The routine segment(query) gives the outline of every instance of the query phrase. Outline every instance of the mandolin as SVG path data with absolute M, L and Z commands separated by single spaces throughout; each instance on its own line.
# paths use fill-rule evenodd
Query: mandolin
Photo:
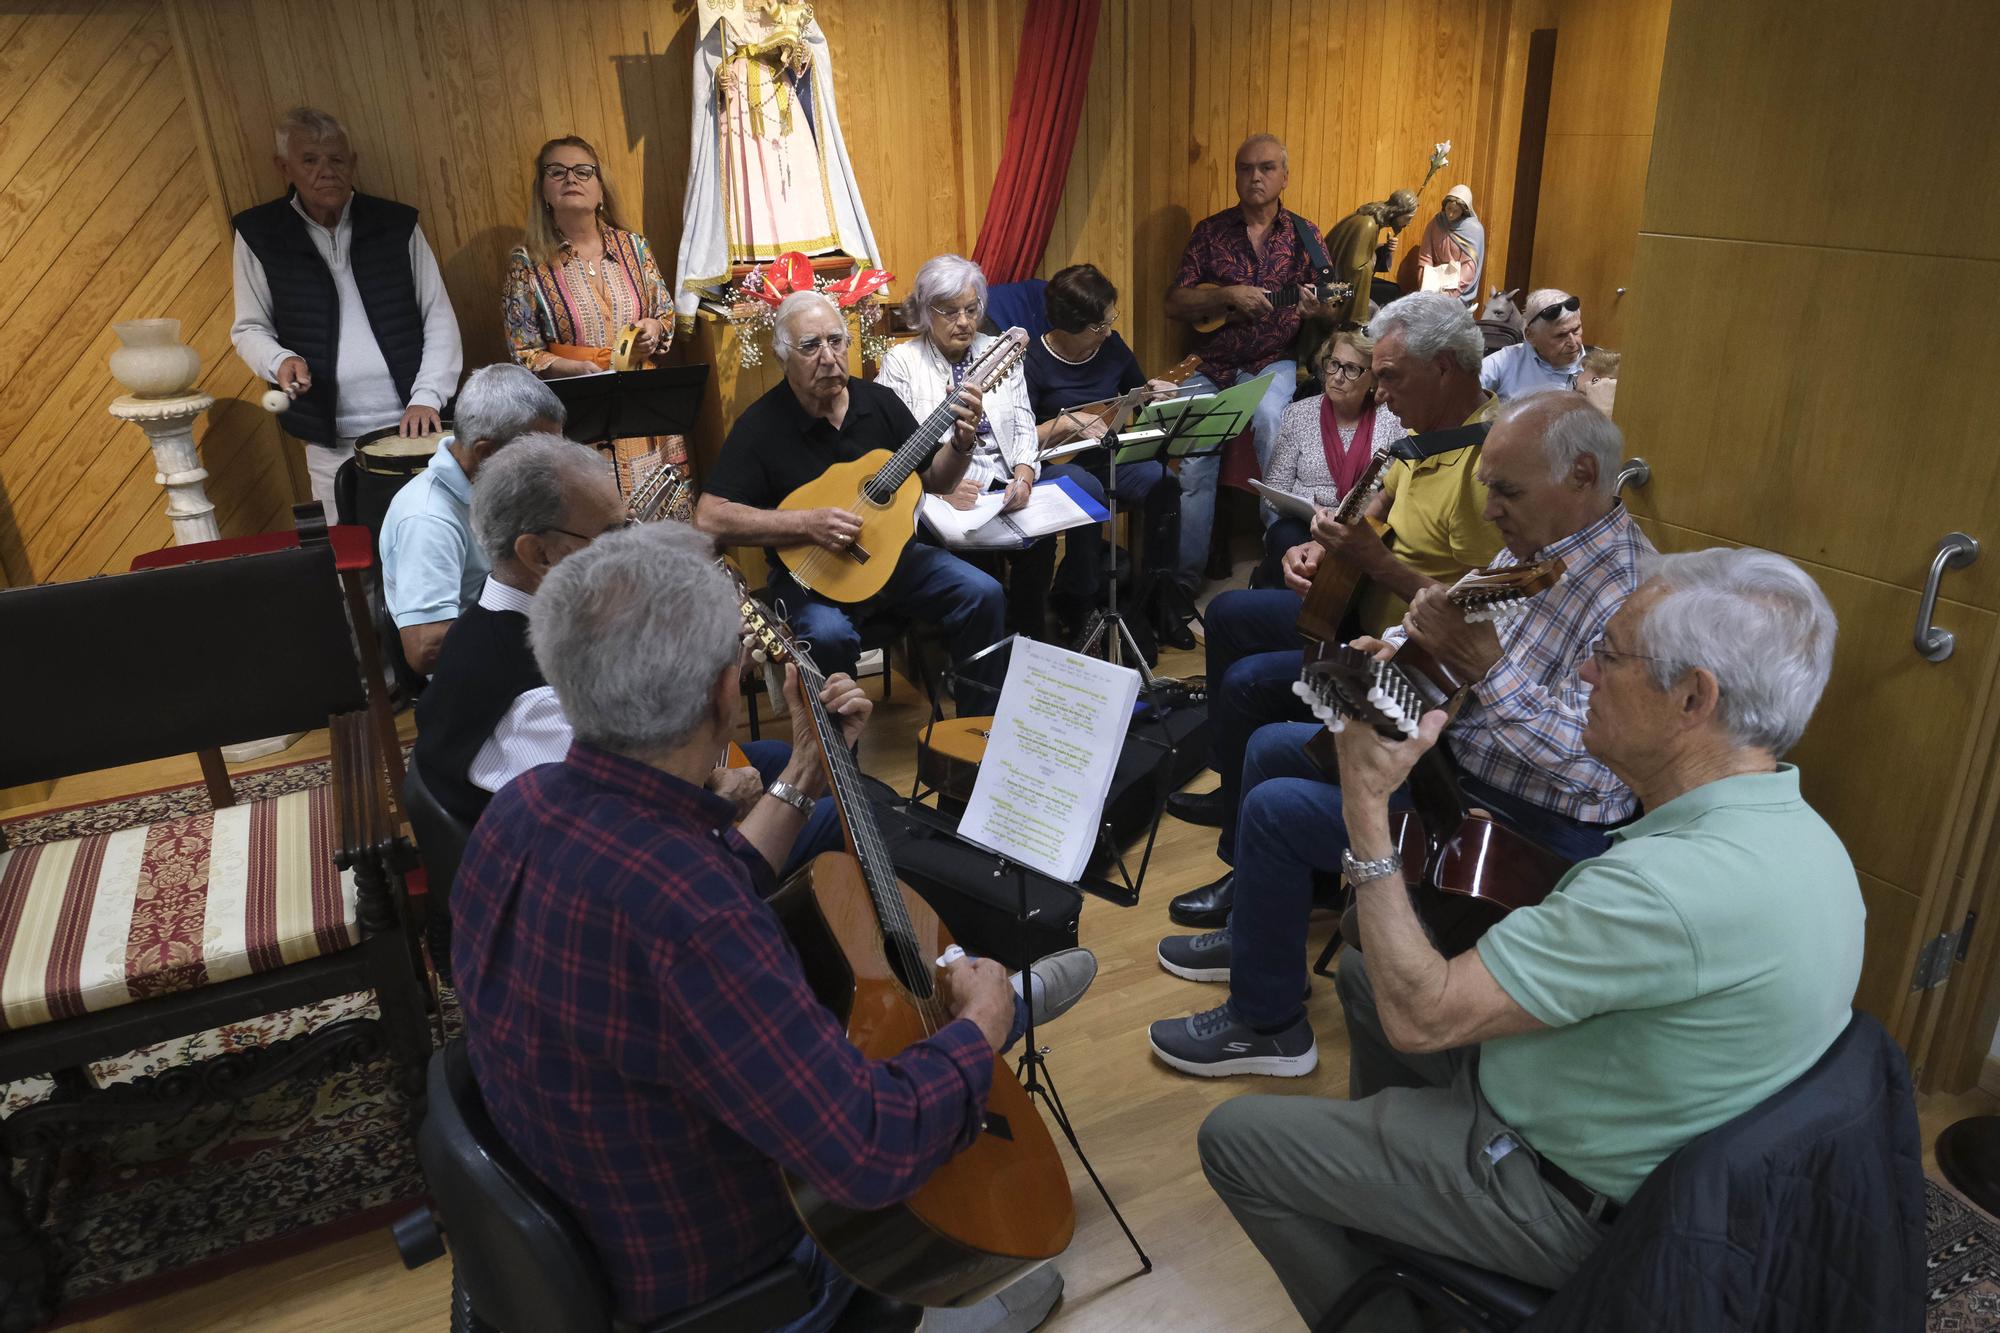
M 1297 621 L 1298 632 L 1308 641 L 1308 660 L 1341 640 L 1340 628 L 1350 612 L 1365 578 L 1360 568 L 1329 553 L 1320 560 L 1308 592 L 1303 597 Z M 1380 539 L 1386 539 L 1387 525 L 1365 514 L 1366 507 L 1380 487 L 1382 477 L 1395 460 L 1389 450 L 1376 450 L 1368 465 L 1331 516 L 1333 522 L 1344 525 L 1367 524 Z
M 1468 810 L 1442 741 L 1420 760 L 1409 781 L 1416 811 L 1395 814 L 1391 828 L 1416 910 L 1441 952 L 1450 957 L 1469 949 L 1490 926 L 1511 910 L 1540 902 L 1568 869 L 1568 862 L 1479 810 Z M 1307 747 L 1323 760 L 1336 723 L 1358 722 L 1395 741 L 1416 734 L 1421 716 L 1440 707 L 1455 719 L 1472 687 L 1415 643 L 1405 642 L 1387 662 L 1349 645 L 1336 645 L 1306 664 L 1294 690 L 1328 728 Z M 1559 581 L 1565 567 L 1559 557 L 1535 564 L 1477 571 L 1460 580 L 1447 594 L 1469 620 L 1502 620 L 1525 610 L 1526 601 Z
M 1067 1174 L 1043 1120 L 1004 1059 L 996 1055 L 983 1132 L 972 1145 L 940 1167 L 920 1190 L 898 1205 L 862 1212 L 835 1204 L 801 1179 L 787 1175 L 787 1187 L 806 1229 L 839 1268 L 864 1286 L 897 1300 L 929 1306 L 962 1304 L 980 1297 L 1068 1247 L 1076 1219 Z M 935 961 L 952 942 L 933 910 L 898 879 L 851 753 L 818 697 L 826 681 L 807 651 L 773 614 L 738 582 L 746 639 L 768 660 L 796 664 L 848 849 L 821 855 L 795 875 L 771 900 L 793 940 L 816 995 L 841 1019 L 851 1042 L 869 1059 L 887 1059 L 950 1023 Z
M 689 499 L 693 486 L 691 474 L 679 464 L 662 463 L 649 472 L 632 490 L 627 499 L 628 515 L 635 522 L 647 522 L 662 518 L 684 519 L 690 510 Z
M 834 465 L 780 502 L 779 511 L 844 508 L 860 515 L 863 527 L 857 539 L 836 553 L 811 542 L 776 548 L 780 561 L 800 586 L 836 603 L 853 604 L 874 596 L 888 583 L 916 529 L 917 510 L 924 490 L 919 471 L 929 463 L 954 421 L 950 409 L 961 393 L 955 389 L 896 451 L 873 450 L 859 459 Z M 1029 339 L 1022 329 L 1014 326 L 998 337 L 965 375 L 965 382 L 986 393 L 1013 373 L 1025 356 Z
M 1273 312 L 1299 304 L 1305 285 L 1294 284 L 1276 291 L 1265 291 Z M 1317 284 L 1318 299 L 1323 302 L 1344 302 L 1353 295 L 1353 286 L 1347 283 Z M 1223 327 L 1228 321 L 1228 310 L 1191 321 L 1196 333 L 1209 334 Z M 1211 282 L 1195 283 L 1196 289 L 1215 289 L 1225 285 Z
M 1067 418 L 1076 424 L 1066 432 L 1060 429 L 1051 433 L 1051 437 L 1041 446 L 1044 453 L 1087 435 L 1090 424 L 1100 423 L 1108 429 L 1115 419 L 1120 404 L 1129 400 L 1123 394 L 1065 409 L 1057 419 Z M 1163 382 L 1179 385 L 1198 371 L 1201 360 L 1199 354 L 1190 354 L 1163 375 L 1152 377 Z

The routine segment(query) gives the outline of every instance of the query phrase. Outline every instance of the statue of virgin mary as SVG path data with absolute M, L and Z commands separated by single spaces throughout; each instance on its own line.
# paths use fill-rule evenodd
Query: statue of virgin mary
M 880 268 L 880 259 L 839 127 L 828 45 L 809 4 L 799 0 L 699 0 L 690 166 L 676 284 L 676 311 L 683 325 L 691 321 L 701 299 L 730 281 L 732 265 L 765 262 L 789 250 L 814 255 L 844 253 L 862 264 Z

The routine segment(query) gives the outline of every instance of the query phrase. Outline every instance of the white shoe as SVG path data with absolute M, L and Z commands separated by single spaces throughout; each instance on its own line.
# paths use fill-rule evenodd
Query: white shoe
M 932 1308 L 926 1310 L 920 1326 L 920 1333 L 1029 1333 L 1043 1324 L 1062 1295 L 1064 1279 L 1053 1264 L 1044 1264 L 991 1297 L 964 1308 Z
M 1024 977 L 1032 974 L 1034 983 L 1031 1007 L 1034 1023 L 1038 1027 L 1060 1017 L 1074 1007 L 1091 985 L 1097 973 L 1097 960 L 1089 948 L 1075 947 L 1047 955 L 1035 961 L 1026 972 L 1014 974 L 1009 978 L 1017 995 L 1023 994 Z

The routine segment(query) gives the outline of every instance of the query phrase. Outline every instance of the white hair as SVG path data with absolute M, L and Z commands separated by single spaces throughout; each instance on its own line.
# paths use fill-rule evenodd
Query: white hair
M 542 583 L 529 612 L 529 637 L 538 667 L 554 689 L 578 740 L 624 755 L 652 759 L 689 741 L 711 718 L 712 686 L 740 660 L 739 609 L 731 579 L 714 563 L 712 543 L 685 523 L 659 522 L 608 534 L 556 565 Z
M 292 136 L 297 134 L 304 143 L 318 144 L 341 140 L 351 143 L 351 138 L 340 121 L 329 113 L 307 106 L 298 106 L 284 113 L 277 122 L 275 136 L 277 156 L 288 157 Z
M 1755 548 L 1716 548 L 1696 552 L 1653 556 L 1642 563 L 1641 575 L 1665 589 L 1647 612 L 1639 637 L 1654 681 L 1665 690 L 1690 666 L 1708 670 L 1718 682 L 1718 721 L 1737 743 L 1782 756 L 1799 740 L 1829 678 L 1838 626 L 1824 593 L 1806 572 L 1787 558 Z
M 919 270 L 913 288 L 903 303 L 903 313 L 910 327 L 920 329 L 928 328 L 929 308 L 936 302 L 954 297 L 969 288 L 973 290 L 980 317 L 985 313 L 988 285 L 984 273 L 975 262 L 956 254 L 941 254 L 928 259 Z
M 1560 481 L 1567 477 L 1578 459 L 1588 454 L 1597 461 L 1597 491 L 1607 498 L 1613 494 L 1624 451 L 1623 434 L 1614 422 L 1579 393 L 1549 388 L 1506 401 L 1495 416 L 1495 425 L 1534 415 L 1541 428 L 1541 442 L 1552 480 Z
M 1391 332 L 1401 332 L 1408 352 L 1423 361 L 1447 354 L 1451 355 L 1466 373 L 1478 375 L 1485 350 L 1483 338 L 1470 313 L 1456 297 L 1437 292 L 1407 294 L 1385 305 L 1367 324 L 1367 335 L 1378 341 Z
M 1550 307 L 1571 300 L 1571 294 L 1561 289 L 1551 288 L 1531 290 L 1522 306 L 1524 318 L 1532 323 L 1536 316 Z
M 1236 157 L 1240 159 L 1244 151 L 1255 144 L 1267 142 L 1274 145 L 1278 150 L 1281 166 L 1289 169 L 1288 152 L 1283 142 L 1275 134 L 1268 132 L 1258 132 L 1247 137 L 1236 151 Z
M 544 421 L 559 429 L 567 423 L 567 407 L 547 384 L 523 366 L 504 361 L 475 370 L 458 393 L 453 409 L 454 438 L 469 443 L 478 440 L 488 440 L 497 448 L 536 429 Z
M 791 324 L 807 309 L 825 309 L 840 320 L 845 329 L 845 317 L 836 301 L 817 290 L 806 289 L 792 292 L 783 298 L 774 312 L 772 337 L 774 352 L 781 363 L 788 360 L 794 345 L 791 333 Z
M 478 471 L 471 508 L 471 524 L 480 548 L 495 567 L 513 556 L 515 543 L 520 536 L 552 530 L 561 524 L 572 496 L 595 480 L 611 480 L 610 464 L 595 449 L 557 435 L 537 433 L 523 436 L 485 462 Z

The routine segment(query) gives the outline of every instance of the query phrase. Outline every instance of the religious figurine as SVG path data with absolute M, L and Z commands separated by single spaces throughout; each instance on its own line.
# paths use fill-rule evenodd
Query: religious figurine
M 720 298 L 733 265 L 768 262 L 788 250 L 813 255 L 841 252 L 861 265 L 880 267 L 879 255 L 839 127 L 828 47 L 810 4 L 799 0 L 699 0 L 691 157 L 676 289 L 677 317 L 686 324 L 705 295 Z

